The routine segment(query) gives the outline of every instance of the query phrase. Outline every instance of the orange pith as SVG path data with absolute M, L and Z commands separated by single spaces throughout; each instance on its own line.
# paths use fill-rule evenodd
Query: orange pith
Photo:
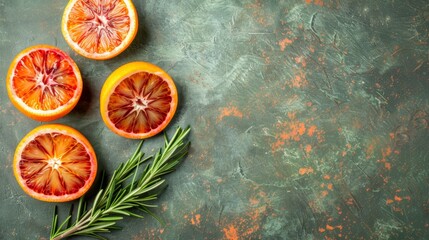
M 38 45 L 27 48 L 17 55 L 11 64 L 8 73 L 6 84 L 9 97 L 13 104 L 24 114 L 33 119 L 41 121 L 49 121 L 57 119 L 69 113 L 76 105 L 81 95 L 82 89 L 82 79 L 78 68 L 74 61 L 65 53 L 59 49 L 48 45 Z
M 158 67 L 149 63 L 139 62 L 135 62 L 124 65 L 113 72 L 106 81 L 101 92 L 100 101 L 101 115 L 107 126 L 114 132 L 124 137 L 140 139 L 146 138 L 155 135 L 161 131 L 166 127 L 173 117 L 177 107 L 177 90 L 173 81 L 169 75 Z
M 138 25 L 137 14 L 133 3 L 129 0 L 71 0 L 65 9 L 62 22 L 62 31 L 66 41 L 73 50 L 85 57 L 93 59 L 108 59 L 113 57 L 124 51 L 133 40 L 136 34 Z
M 67 126 L 56 124 L 38 126 L 24 137 L 18 145 L 14 158 L 14 173 L 17 180 L 24 191 L 31 196 L 42 201 L 55 202 L 61 202 L 70 201 L 80 197 L 88 190 L 94 181 L 97 169 L 97 163 L 94 151 L 87 139 L 76 130 Z

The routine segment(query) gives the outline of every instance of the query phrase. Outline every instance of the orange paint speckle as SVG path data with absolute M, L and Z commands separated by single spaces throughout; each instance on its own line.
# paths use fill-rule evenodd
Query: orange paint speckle
M 311 137 L 312 136 L 313 136 L 317 128 L 317 126 L 313 125 L 309 127 L 307 131 L 307 135 Z
M 321 143 L 325 141 L 324 132 L 323 130 L 319 130 L 321 131 L 317 131 L 317 140 L 320 144 Z
M 334 227 L 328 224 L 327 223 L 326 228 L 327 230 L 332 231 L 335 229 Z
M 328 175 L 324 175 L 324 177 L 322 177 L 326 180 L 329 180 L 331 177 Z
M 282 39 L 284 40 L 279 41 L 279 44 L 281 51 L 284 51 L 286 47 L 286 46 L 290 45 L 293 41 L 293 40 L 286 38 Z
M 267 55 L 265 51 L 262 52 L 262 57 L 263 57 L 265 61 L 265 65 L 266 63 L 267 65 L 271 63 L 270 57 Z
M 194 225 L 199 225 L 201 221 L 201 216 L 200 214 L 196 214 L 195 216 L 191 218 L 191 224 Z
M 392 207 L 392 209 L 396 212 L 402 212 L 402 209 L 399 207 Z
M 272 151 L 274 152 L 276 151 L 285 144 L 285 142 L 280 140 L 277 140 L 276 142 L 272 144 Z
M 234 117 L 243 118 L 243 114 L 237 107 L 233 106 L 228 106 L 230 107 L 225 107 L 220 109 L 220 114 L 217 119 L 217 123 L 218 122 L 222 121 L 224 117 L 232 116 Z
M 329 190 L 333 190 L 333 184 L 331 183 L 330 182 L 327 186 L 327 187 Z
M 392 153 L 392 149 L 389 147 L 385 148 L 381 150 L 382 155 L 382 159 L 377 161 L 385 164 L 384 165 L 385 169 L 390 170 L 391 170 L 391 163 L 387 162 L 387 157 L 391 155 Z
M 253 17 L 253 19 L 257 21 L 261 25 L 266 27 L 270 25 L 271 19 L 266 19 L 267 15 L 266 17 L 261 10 L 262 4 L 260 0 L 257 0 L 255 3 L 246 5 L 247 8 L 252 9 L 253 9 L 252 13 Z
M 327 224 L 326 225 L 326 230 L 330 231 L 334 231 L 336 229 L 340 230 L 341 232 L 343 228 L 343 227 L 342 225 L 338 225 L 334 226 Z
M 385 148 L 383 151 L 382 149 L 382 154 L 383 158 L 386 157 L 390 156 L 392 152 L 392 149 L 389 147 Z
M 235 225 L 229 225 L 228 228 L 224 228 L 223 231 L 225 235 L 225 238 L 229 240 L 237 240 L 239 239 L 238 235 L 238 231 L 237 230 L 234 226 Z
M 388 205 L 394 202 L 392 199 L 387 199 L 386 202 L 387 206 Z
M 304 167 L 299 169 L 299 174 L 301 175 L 313 173 L 314 171 L 312 167 Z
M 280 137 L 285 140 L 285 139 L 289 139 L 289 134 L 288 134 L 285 132 L 284 132 L 280 134 Z
M 307 64 L 305 60 L 304 56 L 298 56 L 294 58 L 294 59 L 297 64 L 301 64 L 303 68 L 304 67 L 305 68 Z
M 308 124 L 312 119 L 304 121 L 299 121 L 296 115 L 296 112 L 288 112 L 287 115 L 289 119 L 284 121 L 279 121 L 275 124 L 276 130 L 275 128 L 276 133 L 274 137 L 275 141 L 271 143 L 272 152 L 275 152 L 285 145 L 290 143 L 292 141 L 299 142 L 302 138 L 315 136 L 320 144 L 323 140 L 323 136 L 324 132 L 320 130 L 318 130 L 316 126 Z M 312 146 L 307 146 L 308 144 L 305 145 L 301 145 L 301 149 L 302 148 L 308 153 L 311 151 L 313 151 Z
M 298 74 L 294 76 L 294 77 L 289 85 L 292 88 L 300 88 L 308 85 L 308 81 L 307 80 L 304 72 L 299 72 Z
M 222 228 L 225 235 L 225 239 L 233 240 L 234 239 L 249 239 L 256 232 L 260 229 L 261 217 L 266 216 L 266 212 L 267 206 L 263 206 L 254 208 L 250 211 L 246 212 L 245 214 L 238 217 L 228 224 L 226 228 Z M 260 193 L 259 195 L 261 196 L 264 194 Z
M 389 170 L 391 170 L 391 164 L 389 162 L 385 162 L 384 164 L 386 169 Z
M 260 201 L 259 200 L 255 198 L 251 198 L 250 200 L 249 198 L 249 201 L 251 205 L 255 205 L 259 204 Z
M 285 144 L 285 140 L 289 140 L 300 141 L 300 136 L 301 136 L 305 133 L 306 129 L 305 124 L 296 120 L 293 120 L 289 122 L 278 123 L 276 124 L 278 129 L 280 129 L 280 133 L 277 134 L 276 138 L 277 140 L 272 147 L 273 147 L 273 150 Z
M 384 179 L 383 180 L 384 184 L 387 184 L 389 181 L 390 177 L 384 177 L 384 176 L 380 174 L 380 177 Z
M 402 201 L 402 198 L 396 195 L 395 194 L 394 199 L 395 201 L 400 202 Z
M 365 158 L 369 159 L 373 154 L 375 146 L 372 144 L 370 144 L 367 149 L 366 152 L 367 157 Z
M 320 233 L 326 232 L 325 231 L 325 229 L 323 228 L 318 227 L 320 228 L 318 229 Z
M 325 3 L 321 0 L 305 0 L 306 4 L 310 4 L 312 3 L 319 6 L 323 6 L 324 4 Z
M 321 192 L 321 196 L 324 197 L 326 197 L 329 193 L 329 192 L 325 190 Z M 329 230 L 329 229 L 328 228 L 328 230 Z
M 305 151 L 307 154 L 311 153 L 312 149 L 312 146 L 308 144 L 307 146 L 306 144 Z
M 301 122 L 301 123 L 298 124 L 298 133 L 299 135 L 303 135 L 305 133 L 306 127 L 305 129 L 305 124 Z

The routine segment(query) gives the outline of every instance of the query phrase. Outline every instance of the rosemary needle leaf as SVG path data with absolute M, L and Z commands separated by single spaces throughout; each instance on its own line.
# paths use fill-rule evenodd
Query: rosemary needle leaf
M 83 211 L 84 197 L 83 195 L 79 200 L 77 212 L 76 222 L 78 222 L 79 221 Z
M 106 208 L 109 208 L 110 207 L 112 202 L 113 194 L 115 192 L 112 188 L 112 187 L 110 189 L 107 189 L 108 195 L 106 202 Z M 115 180 L 111 181 L 113 182 L 113 186 L 112 184 L 113 187 L 115 184 Z
M 69 217 L 66 225 L 67 229 L 68 228 L 71 226 L 72 218 L 71 218 L 73 211 L 74 205 L 72 204 L 70 207 L 69 213 L 70 219 Z
M 118 221 L 123 219 L 123 217 L 121 216 L 111 216 L 107 217 L 103 217 L 98 220 L 100 221 Z
M 103 193 L 103 189 L 100 189 L 96 196 L 95 200 L 94 200 L 93 204 L 94 208 L 93 206 L 91 213 L 91 216 L 95 214 L 94 213 L 97 209 L 98 204 L 101 196 Z
M 118 209 L 115 209 L 110 212 L 118 214 L 122 215 L 129 216 L 130 216 L 129 212 L 127 211 L 122 210 Z
M 67 225 L 70 220 L 72 216 L 70 214 L 66 219 L 58 228 L 58 230 L 64 229 L 63 228 L 64 226 L 68 226 Z
M 51 226 L 51 233 L 49 234 L 53 235 L 56 231 L 57 227 L 58 216 L 57 211 L 57 206 L 55 206 L 54 209 L 53 220 Z
M 157 188 L 165 182 L 165 180 L 158 179 L 156 183 L 152 184 L 149 186 L 143 188 L 139 190 L 137 194 L 142 194 L 148 192 Z
M 144 216 L 134 213 L 129 211 L 128 214 L 129 212 L 130 216 L 136 217 L 139 218 L 144 218 Z
M 163 221 L 151 211 L 147 208 L 143 207 L 139 207 L 139 210 L 146 213 L 150 215 L 158 221 L 161 225 L 165 225 Z

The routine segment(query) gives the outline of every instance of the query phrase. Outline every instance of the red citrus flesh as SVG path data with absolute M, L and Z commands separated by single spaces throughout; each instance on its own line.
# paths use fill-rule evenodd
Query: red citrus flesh
M 71 111 L 77 103 L 81 95 L 82 89 L 82 81 L 78 67 L 70 57 L 64 52 L 57 48 L 46 45 L 37 45 L 26 49 L 16 56 L 9 69 L 6 85 L 9 97 L 14 105 L 22 112 L 30 118 L 41 121 L 49 121 L 57 119 L 65 115 Z
M 25 137 L 18 146 L 15 155 L 14 173 L 19 183 L 25 192 L 36 199 L 53 202 L 58 202 L 69 201 L 78 198 L 84 194 L 93 183 L 97 169 L 97 165 L 94 151 L 88 141 L 79 133 L 75 130 L 62 125 L 55 124 L 38 127 Z
M 107 59 L 115 56 L 127 48 L 134 38 L 137 31 L 137 14 L 131 0 L 112 0 L 108 1 L 90 0 L 71 0 L 64 11 L 62 31 L 67 43 L 76 51 L 83 56 L 94 59 Z
M 173 79 L 162 69 L 155 65 L 145 62 L 131 62 L 120 67 L 113 72 L 104 83 L 100 96 L 100 111 L 103 120 L 112 131 L 123 137 L 138 139 L 144 139 L 155 135 L 162 131 L 169 123 L 172 119 L 177 108 L 178 100 L 177 90 Z
M 113 124 L 118 128 L 128 132 L 136 133 L 136 134 L 149 132 L 152 129 L 158 128 L 165 120 L 170 110 L 170 104 L 172 100 L 170 88 L 166 82 L 156 75 L 143 72 L 139 72 L 123 80 L 115 89 L 110 98 L 108 106 L 108 115 Z

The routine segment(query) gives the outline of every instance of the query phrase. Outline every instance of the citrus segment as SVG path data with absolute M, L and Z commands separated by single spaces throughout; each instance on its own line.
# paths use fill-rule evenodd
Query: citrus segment
M 55 202 L 61 202 L 70 201 L 78 198 L 84 194 L 91 186 L 95 178 L 97 169 L 97 163 L 95 153 L 90 143 L 83 135 L 73 128 L 63 125 L 55 124 L 38 126 L 24 137 L 19 144 L 15 152 L 13 168 L 16 179 L 24 191 L 31 196 L 42 201 Z
M 137 14 L 134 6 L 131 0 L 71 0 L 66 7 L 63 15 L 62 26 L 63 37 L 73 50 L 85 57 L 93 59 L 109 59 L 119 54 L 127 48 L 133 40 L 136 34 L 138 26 Z
M 146 138 L 155 135 L 164 129 L 171 120 L 175 113 L 177 106 L 178 99 L 176 87 L 171 77 L 164 71 L 160 68 L 152 64 L 144 62 L 132 62 L 124 65 L 113 72 L 106 81 L 102 89 L 100 97 L 100 109 L 102 118 L 108 127 L 114 132 L 124 137 L 138 139 Z
M 66 53 L 55 47 L 44 45 L 38 45 L 27 48 L 17 55 L 10 66 L 6 82 L 7 90 L 11 102 L 23 113 L 27 116 L 35 120 L 44 121 L 49 121 L 57 119 L 69 113 L 76 105 L 82 93 L 82 81 L 79 69 L 75 63 Z

